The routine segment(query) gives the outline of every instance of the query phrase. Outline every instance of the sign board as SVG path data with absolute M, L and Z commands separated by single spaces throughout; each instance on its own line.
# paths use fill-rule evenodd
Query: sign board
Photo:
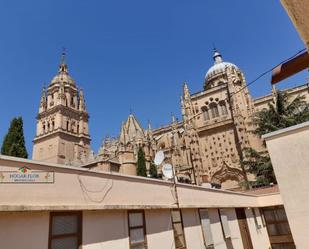
M 0 183 L 54 183 L 54 172 L 48 171 L 32 170 L 29 168 L 24 166 L 15 171 L 0 171 Z

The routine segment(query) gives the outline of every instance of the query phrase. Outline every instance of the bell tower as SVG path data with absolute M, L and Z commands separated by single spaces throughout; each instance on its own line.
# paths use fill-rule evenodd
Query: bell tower
M 82 90 L 77 88 L 75 82 L 69 74 L 67 65 L 65 59 L 65 53 L 63 52 L 57 75 L 52 80 L 47 88 L 43 88 L 38 115 L 36 116 L 37 122 L 36 135 L 33 141 L 33 160 L 43 161 L 62 164 L 77 165 L 86 162 L 90 152 L 90 138 L 88 124 L 89 116 L 86 110 L 84 95 Z

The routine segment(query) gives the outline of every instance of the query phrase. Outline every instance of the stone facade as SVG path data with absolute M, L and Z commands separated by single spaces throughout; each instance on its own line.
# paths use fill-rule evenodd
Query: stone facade
M 116 159 L 119 164 L 114 170 L 122 172 L 134 173 L 134 170 L 123 170 L 127 167 L 133 169 L 136 164 L 137 152 L 138 147 L 143 147 L 146 155 L 148 165 L 154 157 L 155 152 L 163 150 L 168 162 L 174 165 L 179 179 L 198 184 L 209 183 L 220 185 L 224 188 L 235 188 L 246 179 L 252 180 L 254 176 L 246 174 L 239 162 L 244 157 L 243 150 L 248 147 L 261 151 L 266 150 L 260 138 L 253 133 L 255 128 L 252 122 L 252 117 L 256 112 L 268 107 L 268 103 L 273 100 L 273 93 L 253 100 L 246 86 L 246 81 L 243 73 L 235 64 L 224 62 L 221 55 L 215 50 L 214 57 L 214 64 L 206 73 L 203 90 L 191 95 L 187 84 L 183 84 L 183 92 L 181 100 L 182 121 L 178 121 L 174 118 L 170 124 L 160 128 L 143 130 L 134 116 L 131 114 L 128 119 L 122 126 L 119 138 L 108 138 L 104 141 L 97 158 L 98 162 L 104 159 L 106 165 L 109 157 L 113 163 Z M 305 95 L 307 101 L 309 101 L 309 85 L 305 85 L 286 90 L 291 98 L 301 95 Z M 125 160 L 130 165 L 125 167 Z M 91 167 L 98 167 L 98 165 L 91 164 Z M 104 167 L 109 170 L 112 168 Z
M 34 139 L 33 156 L 34 160 L 44 161 L 62 164 L 80 164 L 88 161 L 90 155 L 90 139 L 88 127 L 88 122 L 89 116 L 86 110 L 85 101 L 83 91 L 78 89 L 74 81 L 68 73 L 68 68 L 65 62 L 65 55 L 63 54 L 58 73 L 51 81 L 47 89 L 43 89 L 39 110 L 37 117 L 37 124 L 36 135 Z
M 113 138 L 106 136 L 98 153 L 95 157 L 90 151 L 90 138 L 88 128 L 88 115 L 85 108 L 84 97 L 82 91 L 78 91 L 74 82 L 68 73 L 66 64 L 62 62 L 58 73 L 49 85 L 47 91 L 43 90 L 37 124 L 37 134 L 34 141 L 33 159 L 68 164 L 78 164 L 85 167 L 132 175 L 136 174 L 137 151 L 141 147 L 144 151 L 148 169 L 157 151 L 163 150 L 166 158 L 165 162 L 171 163 L 175 168 L 179 180 L 197 184 L 210 183 L 220 185 L 224 188 L 234 188 L 247 179 L 253 179 L 253 175 L 248 175 L 241 167 L 240 162 L 244 156 L 243 152 L 244 148 L 250 147 L 260 151 L 266 150 L 260 138 L 252 132 L 256 129 L 252 123 L 252 115 L 258 111 L 268 107 L 268 103 L 273 100 L 273 93 L 253 100 L 246 86 L 246 81 L 243 73 L 236 65 L 224 61 L 219 53 L 215 50 L 214 57 L 214 64 L 206 73 L 203 90 L 197 93 L 191 94 L 188 85 L 184 82 L 181 103 L 182 120 L 178 121 L 173 117 L 171 124 L 153 130 L 150 125 L 144 130 L 134 115 L 130 114 L 127 120 L 122 124 L 119 137 Z M 304 94 L 309 102 L 309 85 L 305 85 L 287 90 L 291 98 Z

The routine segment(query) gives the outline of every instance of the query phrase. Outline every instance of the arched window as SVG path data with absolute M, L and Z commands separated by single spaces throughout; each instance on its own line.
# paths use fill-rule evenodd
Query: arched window
M 52 130 L 56 129 L 55 128 L 55 123 L 56 122 L 52 121 Z
M 212 118 L 214 118 L 219 117 L 219 113 L 217 104 L 216 103 L 212 103 L 209 105 L 210 109 Z
M 71 100 L 71 104 L 70 105 L 74 107 L 74 97 L 72 95 Z
M 50 122 L 48 122 L 47 129 L 48 133 L 50 130 Z
M 226 105 L 225 101 L 220 101 L 219 106 L 220 104 L 221 114 L 223 115 L 227 115 L 228 114 Z
M 46 131 L 46 127 L 44 122 L 42 128 L 43 129 L 43 133 L 47 132 Z
M 69 131 L 69 121 L 67 121 L 66 126 L 66 130 Z
M 202 110 L 204 121 L 206 121 L 210 119 L 209 112 L 208 108 L 204 107 L 200 110 Z

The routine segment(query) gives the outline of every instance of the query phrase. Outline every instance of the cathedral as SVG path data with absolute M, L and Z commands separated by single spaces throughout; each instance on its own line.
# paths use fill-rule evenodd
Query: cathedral
M 198 185 L 211 184 L 227 189 L 237 188 L 241 182 L 255 179 L 254 177 L 246 172 L 240 163 L 244 157 L 244 149 L 249 147 L 261 152 L 266 150 L 260 138 L 254 134 L 255 127 L 252 121 L 252 116 L 257 112 L 267 107 L 273 99 L 272 93 L 265 96 L 253 99 L 248 90 L 243 72 L 234 64 L 224 61 L 219 51 L 214 51 L 213 58 L 214 62 L 205 75 L 202 91 L 191 94 L 187 83 L 183 83 L 183 91 L 180 103 L 182 120 L 178 121 L 173 116 L 171 124 L 158 128 L 152 128 L 150 124 L 145 130 L 132 113 L 121 126 L 119 137 L 114 138 L 110 137 L 105 138 L 97 154 L 93 153 L 90 146 L 91 141 L 88 126 L 89 116 L 86 109 L 85 100 L 83 92 L 69 74 L 67 65 L 63 54 L 58 73 L 51 81 L 47 89 L 43 89 L 37 120 L 37 126 L 33 149 L 33 159 L 61 164 L 132 175 L 136 175 L 137 152 L 141 147 L 145 154 L 147 168 L 149 169 L 156 153 L 161 150 L 164 152 L 166 160 L 174 166 L 178 180 Z M 309 84 L 286 90 L 291 98 L 303 94 L 309 102 Z

